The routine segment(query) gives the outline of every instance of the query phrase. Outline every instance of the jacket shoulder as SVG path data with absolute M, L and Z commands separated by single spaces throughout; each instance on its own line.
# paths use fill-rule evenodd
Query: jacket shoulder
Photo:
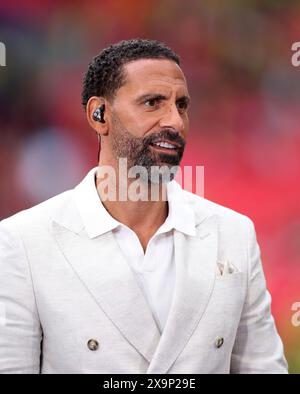
M 36 205 L 30 208 L 21 211 L 5 219 L 0 222 L 1 227 L 12 228 L 22 228 L 27 231 L 36 227 L 45 226 L 51 219 L 56 217 L 65 211 L 66 208 L 69 207 L 73 200 L 73 194 L 74 190 L 68 190 Z
M 205 217 L 214 215 L 218 218 L 218 222 L 222 225 L 227 225 L 253 227 L 254 225 L 251 219 L 247 216 L 228 207 L 222 205 L 190 192 L 184 190 L 185 197 L 189 203 L 193 206 L 196 216 Z

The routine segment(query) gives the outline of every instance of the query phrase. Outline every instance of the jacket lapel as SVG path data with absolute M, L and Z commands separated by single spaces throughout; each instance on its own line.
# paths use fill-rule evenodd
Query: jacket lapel
M 197 236 L 189 236 L 175 230 L 174 235 L 176 272 L 176 282 L 173 302 L 167 322 L 160 341 L 149 367 L 147 373 L 156 374 L 162 374 L 167 373 L 185 346 L 205 311 L 213 290 L 215 277 L 215 269 L 217 258 L 217 222 L 215 216 L 210 216 L 197 227 Z
M 122 334 L 142 356 L 150 362 L 159 342 L 160 333 L 147 303 L 112 233 L 109 232 L 93 239 L 89 238 L 83 230 L 77 233 L 68 229 L 54 221 L 52 225 L 53 234 L 62 252 L 83 285 L 97 304 Z

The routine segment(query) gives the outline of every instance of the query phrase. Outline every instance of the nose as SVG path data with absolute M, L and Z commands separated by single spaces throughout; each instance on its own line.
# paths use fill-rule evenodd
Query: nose
M 178 110 L 178 109 L 175 103 L 174 105 L 170 105 L 165 111 L 163 115 L 160 120 L 160 127 L 163 128 L 172 128 L 180 133 L 180 134 L 184 136 L 185 135 L 185 131 L 187 119 L 187 115 L 181 115 Z

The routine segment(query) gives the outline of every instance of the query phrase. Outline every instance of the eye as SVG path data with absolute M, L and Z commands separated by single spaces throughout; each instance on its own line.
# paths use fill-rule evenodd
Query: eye
M 180 112 L 182 113 L 186 111 L 188 107 L 188 103 L 185 101 L 180 101 L 177 103 L 177 107 L 179 111 Z
M 146 106 L 154 108 L 152 107 L 154 107 L 158 104 L 159 100 L 158 98 L 153 98 L 146 100 L 144 103 Z

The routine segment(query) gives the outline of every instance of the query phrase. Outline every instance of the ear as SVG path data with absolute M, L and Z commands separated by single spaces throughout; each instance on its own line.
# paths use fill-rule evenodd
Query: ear
M 88 122 L 92 128 L 96 131 L 97 134 L 103 136 L 108 134 L 108 129 L 107 112 L 107 102 L 104 98 L 95 96 L 91 96 L 93 97 L 90 97 L 87 103 L 86 110 L 86 114 Z M 104 118 L 105 122 L 106 123 L 102 123 L 100 122 L 95 120 L 93 116 L 94 112 L 103 104 L 105 105 L 105 110 L 103 118 Z

